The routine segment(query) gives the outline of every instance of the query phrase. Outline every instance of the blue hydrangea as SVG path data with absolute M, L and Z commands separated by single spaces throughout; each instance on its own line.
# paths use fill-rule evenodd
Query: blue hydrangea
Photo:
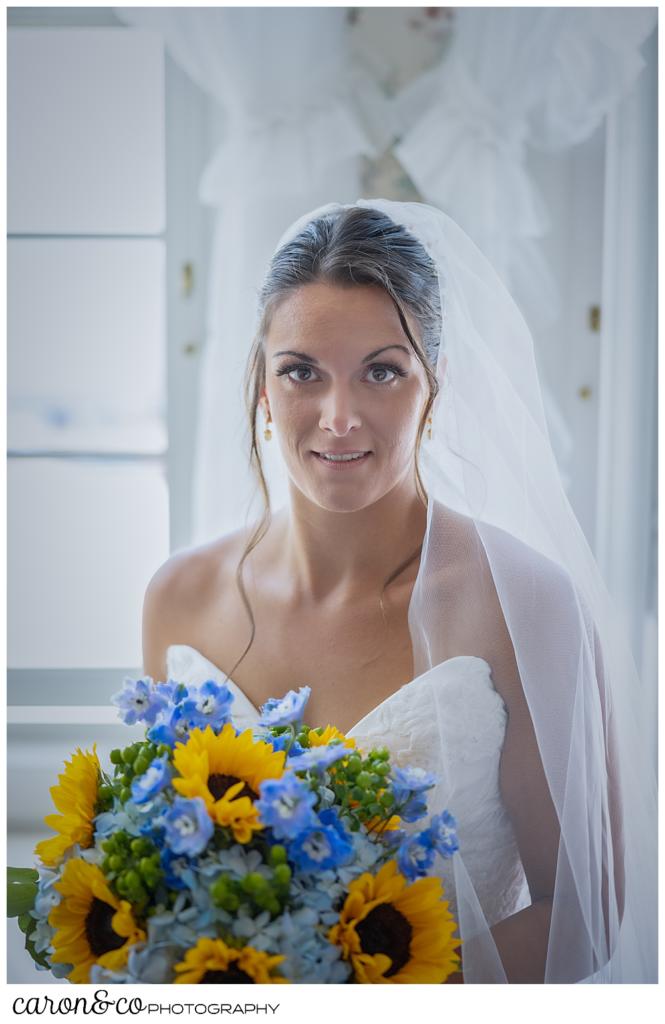
M 340 821 L 337 814 L 330 808 L 319 813 L 320 822 L 300 834 L 289 846 L 289 857 L 302 871 L 317 871 L 336 867 L 350 861 L 355 855 L 350 835 Z
M 281 726 L 302 722 L 303 711 L 311 693 L 311 687 L 303 686 L 297 691 L 291 690 L 281 699 L 270 698 L 261 708 L 260 724 L 270 727 Z
M 158 689 L 145 679 L 134 680 L 128 677 L 124 681 L 124 689 L 111 697 L 111 703 L 118 707 L 122 721 L 128 725 L 133 725 L 137 722 L 153 723 L 159 713 L 166 705 L 166 701 Z
M 428 843 L 423 841 L 423 833 L 408 836 L 398 848 L 396 860 L 399 869 L 406 878 L 411 881 L 427 875 L 434 861 L 435 851 Z
M 193 690 L 183 705 L 184 712 L 189 716 L 190 727 L 204 729 L 209 725 L 215 730 L 219 730 L 229 719 L 231 706 L 234 700 L 234 696 L 226 684 L 219 684 L 212 680 L 208 680 L 197 689 Z
M 327 926 L 322 927 L 321 915 L 308 906 L 292 910 L 287 910 L 263 931 L 273 930 L 276 949 L 286 957 L 279 967 L 283 974 L 291 979 L 293 983 L 342 984 L 350 978 L 352 971 L 351 965 L 341 958 L 342 950 L 338 945 L 330 943 L 326 937 Z M 338 914 L 333 914 L 333 918 L 338 918 Z
M 134 803 L 141 804 L 151 800 L 169 784 L 172 776 L 172 769 L 167 755 L 153 759 L 145 773 L 134 778 L 131 785 L 131 792 Z
M 286 773 L 281 779 L 265 779 L 260 786 L 260 798 L 255 802 L 262 824 L 272 827 L 274 835 L 277 839 L 293 839 L 301 832 L 317 822 L 313 807 L 316 801 L 316 796 L 307 785 L 291 773 Z
M 257 849 L 248 848 L 245 844 L 234 843 L 230 848 L 209 850 L 197 863 L 197 871 L 202 879 L 208 879 L 208 885 L 222 872 L 238 880 L 244 878 L 247 874 L 256 872 L 263 875 L 267 880 L 272 878 L 272 869 L 265 864 L 261 852 Z
M 450 858 L 459 848 L 459 842 L 457 832 L 457 821 L 449 811 L 445 810 L 439 814 L 431 816 L 429 828 L 423 834 L 424 840 L 443 857 Z
M 204 850 L 214 831 L 214 825 L 207 811 L 206 805 L 202 798 L 196 797 L 188 799 L 177 796 L 171 807 L 164 816 L 165 842 L 174 854 L 183 854 L 189 857 L 196 856 Z
M 349 754 L 349 749 L 341 742 L 315 747 L 305 750 L 301 753 L 289 752 L 289 767 L 294 771 L 316 770 L 323 772 L 331 765 Z

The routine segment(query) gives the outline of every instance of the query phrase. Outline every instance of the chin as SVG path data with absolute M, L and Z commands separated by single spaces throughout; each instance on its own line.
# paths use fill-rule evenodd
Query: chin
M 336 492 L 332 489 L 317 487 L 302 487 L 296 485 L 303 495 L 314 505 L 331 512 L 342 513 L 350 513 L 360 511 L 375 504 L 387 491 L 376 492 L 374 488 L 370 494 L 368 487 L 349 488 L 347 493 Z

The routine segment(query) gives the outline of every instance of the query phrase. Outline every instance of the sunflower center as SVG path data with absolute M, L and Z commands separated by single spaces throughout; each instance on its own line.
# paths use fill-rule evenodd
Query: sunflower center
M 208 778 L 208 789 L 215 800 L 221 799 L 229 787 L 241 781 L 239 778 L 231 775 L 219 773 L 211 773 Z M 253 800 L 258 799 L 258 795 L 245 783 L 234 799 L 246 796 Z
M 392 964 L 385 973 L 385 978 L 394 975 L 408 962 L 410 954 L 410 943 L 413 930 L 408 920 L 391 903 L 382 903 L 371 910 L 363 920 L 356 924 L 355 929 L 359 937 L 363 952 L 372 955 L 379 953 L 385 954 L 391 958 Z
M 241 969 L 234 962 L 225 970 L 207 970 L 199 983 L 206 984 L 255 984 L 254 979 L 247 973 Z
M 114 908 L 99 898 L 94 897 L 85 920 L 85 928 L 87 940 L 90 948 L 95 957 L 99 957 L 108 952 L 119 948 L 125 944 L 126 938 L 119 935 L 112 928 L 111 921 L 116 912 Z

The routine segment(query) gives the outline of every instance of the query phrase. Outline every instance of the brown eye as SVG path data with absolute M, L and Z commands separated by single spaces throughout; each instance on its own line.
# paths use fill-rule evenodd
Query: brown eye
M 370 374 L 378 373 L 382 376 L 372 378 L 373 382 L 379 384 L 391 384 L 399 377 L 407 377 L 407 373 L 395 364 L 372 364 L 369 369 Z M 388 378 L 387 374 L 391 374 Z
M 311 368 L 304 366 L 303 367 L 299 367 L 292 370 L 288 372 L 289 379 L 293 379 L 290 374 L 303 374 L 301 373 L 311 374 Z M 297 382 L 302 383 L 306 382 L 310 377 L 303 378 L 299 377 L 301 378 L 296 378 Z
M 304 378 L 295 378 L 291 374 L 302 373 L 312 374 L 312 368 L 306 364 L 291 364 L 283 367 L 276 371 L 276 375 L 279 376 L 287 375 L 287 379 L 292 383 L 297 384 L 304 384 L 308 383 L 315 378 L 308 377 Z

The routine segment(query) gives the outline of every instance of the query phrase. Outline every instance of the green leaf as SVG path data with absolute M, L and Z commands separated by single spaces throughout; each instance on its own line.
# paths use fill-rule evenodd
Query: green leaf
M 33 869 L 7 868 L 7 917 L 17 917 L 26 913 L 33 908 L 38 890 L 37 884 L 38 878 L 38 872 Z
M 31 868 L 25 868 L 7 867 L 7 873 L 8 881 L 30 881 L 37 882 L 39 877 L 37 869 Z

